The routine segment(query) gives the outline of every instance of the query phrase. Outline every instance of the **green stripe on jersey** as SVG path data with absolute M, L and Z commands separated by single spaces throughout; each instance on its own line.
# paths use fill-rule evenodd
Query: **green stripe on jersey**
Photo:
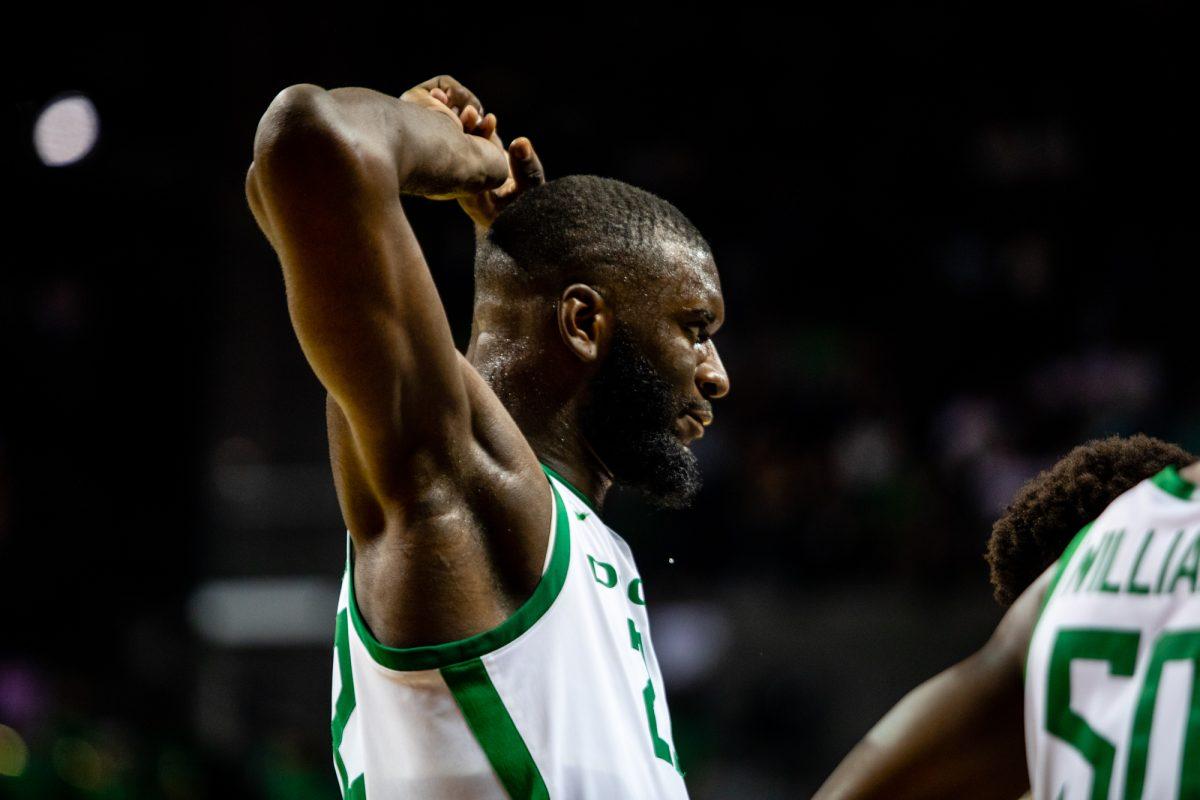
M 1181 476 L 1173 466 L 1168 466 L 1150 479 L 1160 489 L 1180 499 L 1185 500 L 1195 499 L 1196 485 Z
M 348 607 L 354 628 L 373 660 L 388 669 L 406 671 L 437 669 L 473 659 L 494 651 L 518 638 L 536 623 L 551 606 L 565 584 L 570 560 L 570 535 L 569 520 L 564 503 L 553 483 L 547 478 L 554 500 L 554 542 L 549 565 L 531 596 L 506 620 L 495 628 L 468 638 L 438 645 L 403 648 L 390 647 L 378 642 L 362 618 L 355 596 L 352 558 L 348 558 Z
M 542 468 L 544 472 L 556 479 L 569 489 L 575 495 L 589 508 L 598 515 L 599 511 L 594 505 L 591 500 L 556 471 L 542 463 Z
M 469 726 L 510 797 L 518 800 L 549 799 L 549 793 L 539 770 L 480 659 L 476 658 L 465 662 L 441 668 L 440 672 L 462 712 Z
M 1059 566 L 1050 583 L 1042 600 L 1039 616 L 1043 613 L 1055 589 L 1062 577 L 1074 553 L 1094 524 L 1094 521 L 1084 526 L 1072 540 L 1067 547 L 1060 559 Z
M 347 611 L 342 611 L 336 616 L 335 635 L 335 655 L 340 675 L 340 689 L 335 704 L 335 711 L 331 726 L 333 757 L 343 797 L 347 800 L 365 800 L 364 776 L 360 774 L 352 780 L 349 779 L 340 750 L 348 720 L 356 705 L 356 699 L 349 650 Z
M 1037 618 L 1031 631 L 1029 642 L 1031 644 L 1033 640 L 1033 635 L 1057 586 L 1064 574 L 1076 550 L 1094 524 L 1094 520 L 1085 525 L 1076 535 L 1069 544 L 1057 562 L 1057 568 L 1043 596 Z M 1024 664 L 1023 675 L 1027 673 L 1028 653 L 1028 645 Z

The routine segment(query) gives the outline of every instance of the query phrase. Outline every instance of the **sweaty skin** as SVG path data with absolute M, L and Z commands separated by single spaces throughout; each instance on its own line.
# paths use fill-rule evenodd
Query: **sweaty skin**
M 542 167 L 527 138 L 512 141 L 506 151 L 477 98 L 454 79 L 441 75 L 396 98 L 359 87 L 329 90 L 302 83 L 277 95 L 259 123 L 246 189 L 251 210 L 282 264 L 290 317 L 306 359 L 328 392 L 327 417 L 331 459 L 339 501 L 354 547 L 356 597 L 373 634 L 386 645 L 401 647 L 436 644 L 473 635 L 501 624 L 531 594 L 541 577 L 551 522 L 552 495 L 538 462 L 545 461 L 599 505 L 614 479 L 579 431 L 578 418 L 591 380 L 607 351 L 616 316 L 603 291 L 579 283 L 564 288 L 553 308 L 512 292 L 478 298 L 468 358 L 457 351 L 434 282 L 401 204 L 401 194 L 456 200 L 481 229 L 521 192 L 544 181 Z M 728 391 L 728 379 L 708 335 L 720 325 L 724 310 L 710 254 L 701 262 L 670 263 L 658 304 L 643 304 L 621 320 L 648 333 L 657 369 L 675 387 L 702 405 Z M 477 366 L 494 371 L 555 376 L 552 385 L 527 386 L 504 407 Z M 692 329 L 662 324 L 677 319 L 684 304 L 702 307 L 709 316 L 704 343 L 693 341 Z

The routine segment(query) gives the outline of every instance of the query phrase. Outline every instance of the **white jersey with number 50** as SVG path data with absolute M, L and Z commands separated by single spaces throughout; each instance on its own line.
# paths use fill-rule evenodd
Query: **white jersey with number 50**
M 1027 664 L 1025 700 L 1026 745 L 1033 796 L 1037 800 L 1200 800 L 1200 492 L 1170 467 L 1122 495 L 1078 535 L 1063 554 L 1032 635 Z
M 401 649 L 384 646 L 373 637 L 359 613 L 353 593 L 353 554 L 349 555 L 337 613 L 333 677 L 333 757 L 343 793 L 347 798 L 382 800 L 406 798 L 683 798 L 687 795 L 673 741 L 661 674 L 651 645 L 642 584 L 628 545 L 604 524 L 580 494 L 547 467 L 555 507 L 544 575 L 531 597 L 501 626 L 465 640 L 435 646 Z

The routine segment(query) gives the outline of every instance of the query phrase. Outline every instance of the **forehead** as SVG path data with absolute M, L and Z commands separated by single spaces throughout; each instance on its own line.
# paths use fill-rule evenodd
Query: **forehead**
M 668 312 L 682 308 L 707 310 L 718 320 L 724 317 L 724 306 L 717 266 L 710 250 L 702 244 L 668 238 L 659 243 L 657 255 L 661 268 L 658 297 L 659 301 Z

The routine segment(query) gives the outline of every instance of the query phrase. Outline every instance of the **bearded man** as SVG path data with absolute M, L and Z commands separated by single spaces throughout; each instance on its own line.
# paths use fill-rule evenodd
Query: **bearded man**
M 327 423 L 335 485 L 348 532 L 346 571 L 336 620 L 332 726 L 334 761 L 345 797 L 454 797 L 678 798 L 687 796 L 646 616 L 645 593 L 629 546 L 599 518 L 607 491 L 619 482 L 668 507 L 686 506 L 700 485 L 692 444 L 712 421 L 711 401 L 728 393 L 728 378 L 711 337 L 724 320 L 723 300 L 713 256 L 704 238 L 674 205 L 618 181 L 580 175 L 548 182 L 528 138 L 501 144 L 495 119 L 463 85 L 442 75 L 396 98 L 366 89 L 295 85 L 278 94 L 259 123 L 246 190 L 255 218 L 281 260 L 292 324 L 311 367 L 328 392 Z M 475 299 L 470 345 L 459 354 L 431 274 L 402 207 L 403 195 L 456 200 L 476 222 Z

